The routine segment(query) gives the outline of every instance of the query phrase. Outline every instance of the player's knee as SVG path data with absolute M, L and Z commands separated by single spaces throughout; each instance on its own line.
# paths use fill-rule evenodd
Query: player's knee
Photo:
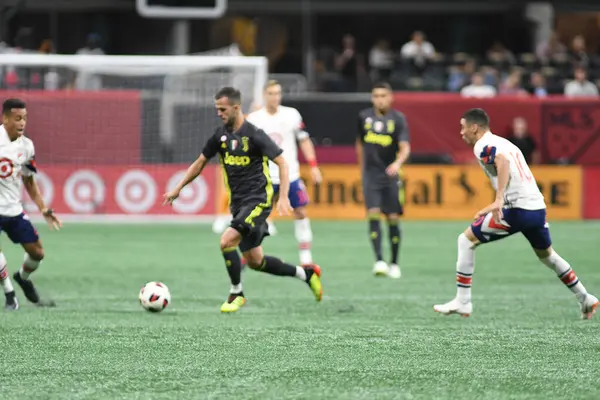
M 388 222 L 388 223 L 393 224 L 397 224 L 399 220 L 399 215 L 397 214 L 389 214 L 385 216 L 387 217 L 386 218 Z
M 478 239 L 477 239 L 473 233 L 470 228 L 464 232 L 459 235 L 457 240 L 459 248 L 460 247 L 465 246 L 470 247 L 474 247 L 478 245 L 479 243 Z
M 264 258 L 264 255 L 260 252 L 249 251 L 244 253 L 244 257 L 246 260 L 248 267 L 252 269 L 261 269 Z
M 545 259 L 551 256 L 553 252 L 553 251 L 552 247 L 550 247 L 546 249 L 533 249 L 536 255 L 539 259 Z
M 28 254 L 33 260 L 38 261 L 42 261 L 45 255 L 44 253 L 44 249 L 40 246 L 35 246 L 37 247 L 32 248 L 27 251 Z
M 381 210 L 378 208 L 371 208 L 367 210 L 367 217 L 370 219 L 379 219 L 381 214 Z
M 299 207 L 293 210 L 293 215 L 295 219 L 299 220 L 304 219 L 307 217 L 306 212 L 306 208 L 304 207 Z

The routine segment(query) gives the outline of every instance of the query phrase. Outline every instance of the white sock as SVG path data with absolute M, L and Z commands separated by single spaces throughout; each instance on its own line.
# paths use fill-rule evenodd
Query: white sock
M 41 261 L 34 260 L 28 255 L 30 254 L 25 253 L 24 260 L 23 264 L 19 272 L 20 276 L 24 279 L 29 279 L 30 274 L 34 272 L 39 266 L 41 262 Z
M 458 238 L 458 252 L 456 268 L 457 272 L 457 297 L 460 301 L 466 303 L 471 301 L 471 292 L 472 278 L 474 271 L 475 251 L 475 247 L 471 241 L 467 237 L 463 232 Z
M 7 267 L 7 261 L 3 253 L 0 252 L 0 285 L 3 287 L 4 293 L 9 293 L 14 291 L 8 272 Z
M 306 281 L 307 277 L 306 275 L 306 271 L 302 267 L 296 266 L 296 277 L 301 280 Z
M 295 220 L 295 235 L 297 240 L 299 244 L 299 254 L 300 264 L 306 265 L 312 264 L 313 260 L 311 250 L 311 244 L 313 237 L 309 218 L 305 218 L 300 220 Z
M 242 283 L 240 283 L 236 285 L 231 285 L 230 292 L 232 294 L 238 294 L 242 292 L 243 291 L 242 287 Z
M 587 292 L 585 288 L 576 275 L 570 266 L 568 262 L 561 257 L 554 250 L 549 257 L 539 260 L 544 264 L 555 272 L 559 278 L 575 295 L 577 299 L 581 302 L 585 299 Z

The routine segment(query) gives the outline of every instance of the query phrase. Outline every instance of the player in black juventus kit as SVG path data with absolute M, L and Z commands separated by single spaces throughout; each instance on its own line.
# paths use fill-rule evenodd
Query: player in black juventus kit
M 357 154 L 362 173 L 363 193 L 369 221 L 369 232 L 376 260 L 374 268 L 375 275 L 399 278 L 401 274 L 398 264 L 398 259 L 401 237 L 399 222 L 399 216 L 403 214 L 404 188 L 400 177 L 402 165 L 406 162 L 410 154 L 409 135 L 407 123 L 403 114 L 391 108 L 392 100 L 392 91 L 390 86 L 386 83 L 375 84 L 372 90 L 372 100 L 373 106 L 360 112 L 358 121 Z M 389 227 L 389 237 L 391 249 L 391 258 L 389 266 L 383 259 L 381 245 L 381 232 L 380 223 L 381 213 L 386 216 Z
M 170 204 L 177 198 L 181 190 L 198 176 L 211 158 L 218 154 L 224 173 L 225 185 L 229 193 L 231 213 L 233 217 L 230 227 L 226 229 L 221 238 L 220 246 L 231 281 L 230 296 L 221 308 L 221 312 L 237 312 L 246 302 L 241 283 L 241 260 L 236 248 L 241 250 L 250 268 L 275 275 L 295 277 L 307 282 L 318 302 L 322 300 L 322 288 L 320 278 L 320 267 L 316 265 L 296 266 L 285 263 L 278 258 L 264 255 L 261 246 L 263 240 L 268 234 L 267 218 L 272 211 L 273 187 L 269 173 L 269 159 L 279 166 L 281 176 L 280 193 L 277 208 L 280 214 L 290 214 L 291 208 L 288 197 L 289 184 L 287 164 L 281 155 L 282 151 L 265 132 L 246 121 L 241 109 L 241 96 L 239 91 L 230 87 L 225 87 L 218 92 L 215 97 L 218 114 L 223 123 L 208 140 L 200 156 L 189 168 L 186 175 L 174 190 L 165 194 L 165 203 Z

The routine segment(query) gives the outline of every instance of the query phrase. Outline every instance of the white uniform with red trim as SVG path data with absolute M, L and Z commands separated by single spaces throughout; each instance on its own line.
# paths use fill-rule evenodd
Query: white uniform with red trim
M 483 169 L 490 179 L 495 190 L 497 190 L 497 172 L 494 162 L 495 158 L 498 154 L 502 154 L 509 162 L 510 167 L 509 172 L 509 181 L 505 193 L 505 207 L 514 208 L 519 208 L 527 210 L 538 210 L 546 208 L 544 198 L 538 187 L 535 179 L 522 153 L 519 148 L 505 138 L 486 132 L 474 145 L 474 153 Z
M 259 128 L 265 131 L 271 138 L 283 151 L 282 155 L 288 164 L 290 183 L 300 179 L 300 170 L 298 158 L 298 152 L 297 141 L 302 140 L 308 137 L 308 133 L 304 129 L 304 124 L 301 115 L 295 108 L 283 106 L 279 106 L 277 112 L 273 114 L 268 113 L 264 107 L 248 115 L 248 121 Z M 275 163 L 271 162 L 269 164 L 270 174 L 273 184 L 279 184 L 280 180 L 279 175 L 279 169 Z
M 37 172 L 35 161 L 35 155 L 33 142 L 28 138 L 21 136 L 14 141 L 11 141 L 4 127 L 0 124 L 0 216 L 17 216 L 23 213 L 22 196 L 22 176 L 31 176 Z

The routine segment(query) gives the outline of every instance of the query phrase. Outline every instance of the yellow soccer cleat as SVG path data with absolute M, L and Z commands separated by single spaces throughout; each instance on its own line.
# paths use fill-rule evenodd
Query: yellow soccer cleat
M 231 294 L 226 302 L 223 303 L 221 307 L 221 313 L 231 313 L 236 312 L 242 307 L 246 304 L 246 300 L 244 296 L 239 294 Z
M 315 264 L 303 266 L 306 272 L 307 276 L 307 283 L 311 289 L 316 299 L 319 303 L 322 299 L 323 295 L 323 291 L 321 282 L 320 278 L 321 274 L 321 268 Z

